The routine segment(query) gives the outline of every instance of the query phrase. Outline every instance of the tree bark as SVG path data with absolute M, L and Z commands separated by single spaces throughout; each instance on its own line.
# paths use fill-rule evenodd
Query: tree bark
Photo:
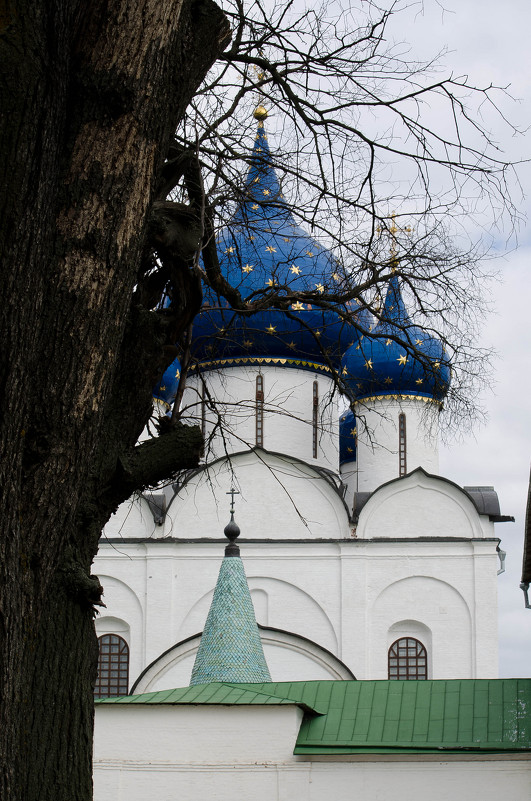
M 164 435 L 146 460 L 134 445 L 151 412 L 151 388 L 173 357 L 167 354 L 172 332 L 164 316 L 133 305 L 133 292 L 145 250 L 149 213 L 171 136 L 192 95 L 229 36 L 224 17 L 211 0 L 90 0 L 19 0 L 1 0 L 0 5 L 0 87 L 3 119 L 0 146 L 0 181 L 4 189 L 0 202 L 0 348 L 0 503 L 0 798 L 4 801 L 85 801 L 91 797 L 92 685 L 97 667 L 93 615 L 101 590 L 89 573 L 100 531 L 125 490 L 138 489 L 184 466 L 196 466 L 203 446 L 194 429 L 182 433 L 172 459 Z M 187 288 L 183 283 L 180 308 L 187 309 Z

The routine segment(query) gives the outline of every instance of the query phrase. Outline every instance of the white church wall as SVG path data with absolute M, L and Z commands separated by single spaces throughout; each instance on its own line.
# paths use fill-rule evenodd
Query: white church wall
M 344 538 L 350 535 L 348 512 L 341 498 L 329 483 L 309 465 L 284 457 L 262 451 L 237 454 L 229 460 L 220 460 L 195 476 L 183 488 L 169 506 L 163 535 L 187 538 L 220 537 L 228 521 L 229 500 L 226 493 L 233 483 L 240 493 L 236 500 L 236 517 L 243 538 L 288 539 L 327 538 Z
M 294 757 L 293 751 L 303 712 L 296 706 L 247 707 L 199 706 L 135 706 L 97 705 L 96 712 L 94 765 L 94 801 L 145 801 L 155 798 L 159 801 L 186 801 L 250 799 L 254 801 L 285 801 L 296 798 L 312 801 L 328 801 L 332 798 L 410 801 L 456 801 L 479 798 L 483 801 L 498 801 L 502 798 L 528 799 L 531 777 L 529 754 L 516 759 L 501 754 L 486 757 L 470 756 L 408 755 L 390 756 L 374 755 L 315 757 Z
M 414 400 L 385 398 L 357 403 L 355 411 L 358 434 L 357 443 L 357 492 L 371 492 L 383 484 L 399 476 L 399 437 L 398 420 L 400 412 L 406 415 L 406 472 L 411 472 L 421 466 L 426 472 L 435 474 L 439 473 L 438 437 L 439 405 L 424 399 Z
M 493 537 L 493 527 L 490 523 L 490 529 L 482 524 L 480 516 L 470 498 L 459 488 L 450 482 L 427 475 L 418 470 L 398 481 L 394 481 L 382 487 L 373 494 L 361 511 L 356 531 L 356 537 L 369 539 L 383 537 L 403 538 L 422 537 L 458 537 L 477 538 L 485 536 L 486 529 Z
M 354 540 L 331 542 L 246 542 L 243 538 L 240 545 L 250 590 L 262 600 L 257 609 L 258 622 L 307 638 L 345 662 L 357 678 L 387 678 L 388 629 L 401 620 L 412 619 L 429 627 L 433 634 L 433 677 L 493 677 L 497 675 L 496 571 L 498 565 L 494 542 L 481 540 L 471 542 Z M 114 593 L 112 584 L 103 576 L 105 615 L 111 615 L 127 622 L 136 641 L 131 648 L 131 677 L 133 682 L 143 669 L 167 650 L 203 629 L 224 550 L 225 541 L 196 543 L 154 540 L 141 544 L 124 542 L 119 546 L 102 544 L 95 572 L 113 575 L 131 588 L 132 595 Z M 288 680 L 288 673 L 278 672 L 274 680 Z M 175 679 L 175 686 L 186 684 L 181 673 Z M 451 586 L 456 597 L 447 598 L 446 586 Z M 387 596 L 382 594 L 388 587 L 395 587 Z M 287 670 L 291 662 L 286 658 L 283 663 Z M 472 654 L 470 640 L 476 642 Z
M 263 446 L 268 450 L 282 452 L 337 473 L 339 467 L 338 416 L 337 394 L 333 396 L 333 381 L 325 375 L 304 370 L 268 366 L 265 357 L 260 367 L 232 367 L 204 372 L 201 377 L 190 376 L 183 399 L 183 407 L 188 410 L 183 419 L 201 423 L 201 405 L 202 390 L 201 381 L 205 382 L 211 397 L 216 399 L 216 413 L 206 408 L 205 413 L 207 438 L 219 421 L 218 415 L 222 416 L 224 428 L 223 437 L 216 435 L 210 444 L 206 459 L 210 461 L 231 452 L 237 452 L 256 445 L 256 379 L 259 374 L 263 376 L 264 396 Z M 319 407 L 319 429 L 317 457 L 313 455 L 313 383 L 318 383 Z

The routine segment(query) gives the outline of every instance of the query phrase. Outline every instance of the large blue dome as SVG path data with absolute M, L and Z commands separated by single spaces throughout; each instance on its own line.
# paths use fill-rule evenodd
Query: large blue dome
M 222 275 L 247 299 L 271 287 L 280 296 L 290 291 L 332 292 L 347 283 L 347 277 L 335 257 L 307 234 L 297 223 L 282 194 L 278 178 L 273 168 L 263 121 L 259 120 L 251 162 L 239 205 L 230 223 L 220 234 L 216 243 Z M 244 317 L 231 310 L 227 302 L 206 289 L 203 309 L 194 322 L 193 339 L 193 356 L 200 367 L 225 367 L 231 364 L 267 363 L 321 370 L 339 369 L 342 353 L 358 339 L 356 329 L 345 322 L 334 311 L 323 311 L 303 302 L 293 302 L 284 310 L 272 309 Z
M 359 341 L 348 349 L 343 358 L 342 377 L 357 399 L 367 399 L 382 396 L 417 396 L 441 400 L 445 397 L 450 385 L 450 369 L 447 356 L 441 341 L 411 322 L 406 310 L 400 290 L 398 276 L 392 276 L 380 320 L 369 335 L 360 337 Z
M 165 371 L 161 380 L 153 389 L 153 397 L 158 400 L 171 407 L 175 399 L 180 381 L 181 365 L 177 357 Z

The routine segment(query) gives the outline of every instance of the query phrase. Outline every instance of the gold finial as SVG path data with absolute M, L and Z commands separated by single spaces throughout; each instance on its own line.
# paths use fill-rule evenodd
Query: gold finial
M 254 118 L 260 121 L 262 121 L 267 118 L 268 114 L 268 112 L 266 108 L 262 105 L 258 105 L 255 109 L 253 113 Z
M 392 274 L 396 272 L 399 263 L 398 254 L 398 243 L 396 235 L 398 231 L 403 231 L 410 235 L 413 229 L 409 226 L 406 226 L 400 229 L 396 224 L 396 213 L 391 213 L 391 224 L 387 230 L 390 237 L 390 245 L 391 267 Z M 375 229 L 380 236 L 384 231 L 380 225 Z

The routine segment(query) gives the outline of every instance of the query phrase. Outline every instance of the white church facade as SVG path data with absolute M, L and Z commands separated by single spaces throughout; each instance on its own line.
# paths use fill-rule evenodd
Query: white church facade
M 504 732 L 488 746 L 473 737 L 460 745 L 434 728 L 416 753 L 420 739 L 353 731 L 332 750 L 316 719 L 337 720 L 330 704 L 311 695 L 333 697 L 341 683 L 372 695 L 368 708 L 378 717 L 378 693 L 405 693 L 421 682 L 430 690 L 409 708 L 411 720 L 436 701 L 437 692 L 461 692 L 463 722 L 470 711 L 465 693 L 497 692 L 497 609 L 497 578 L 501 557 L 495 524 L 504 521 L 493 487 L 460 487 L 438 474 L 438 422 L 451 374 L 442 344 L 409 320 L 398 276 L 391 279 L 378 321 L 360 310 L 355 328 L 338 315 L 296 301 L 287 316 L 274 308 L 242 321 L 209 293 L 194 329 L 194 358 L 182 400 L 183 420 L 200 425 L 207 443 L 203 463 L 171 485 L 129 499 L 107 524 L 94 567 L 104 588 L 105 608 L 95 622 L 100 645 L 100 672 L 95 696 L 110 700 L 97 705 L 95 767 L 97 800 L 162 798 L 290 798 L 367 797 L 425 798 L 426 781 L 434 782 L 433 799 L 472 798 L 478 767 L 472 760 L 503 753 L 487 766 L 489 777 L 483 799 L 499 799 L 509 768 L 519 793 L 529 780 L 530 736 Z M 325 292 L 346 280 L 336 260 L 297 226 L 270 165 L 263 122 L 260 118 L 253 157 L 239 209 L 217 243 L 223 272 L 243 295 L 266 285 Z M 203 684 L 188 689 L 213 597 L 226 541 L 223 533 L 232 501 L 240 531 L 238 542 L 271 683 L 241 687 Z M 154 391 L 155 406 L 163 415 L 174 401 L 180 370 L 175 362 Z M 338 374 L 356 398 L 348 412 L 336 390 Z M 256 783 L 256 764 L 275 766 L 275 789 L 265 775 Z M 355 696 L 355 713 L 342 706 L 344 719 L 363 719 L 363 698 Z M 373 770 L 370 754 L 385 755 L 386 769 Z M 448 773 L 436 753 L 446 748 L 448 764 L 459 761 Z M 504 689 L 510 708 L 509 693 L 531 694 L 530 686 Z M 219 733 L 216 742 L 201 738 L 198 731 Z M 457 781 L 465 794 L 451 795 Z M 230 754 L 218 740 L 228 737 Z M 160 794 L 149 795 L 154 780 Z M 309 726 L 315 739 L 304 741 Z

